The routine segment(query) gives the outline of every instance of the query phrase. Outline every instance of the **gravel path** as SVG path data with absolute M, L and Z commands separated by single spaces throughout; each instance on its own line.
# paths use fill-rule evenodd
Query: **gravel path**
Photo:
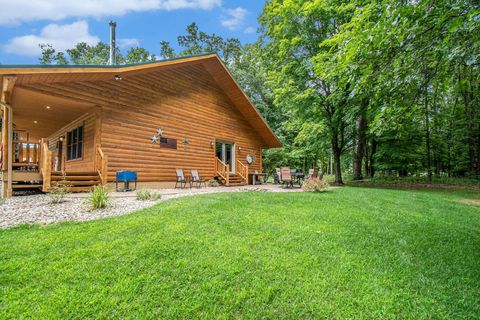
M 156 201 L 141 201 L 137 200 L 134 192 L 128 193 L 111 193 L 111 197 L 109 205 L 106 209 L 93 210 L 87 201 L 88 193 L 73 194 L 69 194 L 63 203 L 57 204 L 50 204 L 48 195 L 40 194 L 42 195 L 21 196 L 10 198 L 0 205 L 0 229 L 4 229 L 17 225 L 29 223 L 36 223 L 42 225 L 56 223 L 64 221 L 84 221 L 100 219 L 106 217 L 124 215 L 145 208 L 150 207 L 159 202 L 178 197 L 212 193 L 227 192 L 261 191 L 268 192 L 297 192 L 301 189 L 283 189 L 278 186 L 268 185 L 260 186 L 247 186 L 235 188 L 227 188 L 223 187 L 196 189 L 161 189 L 156 191 L 162 195 L 161 199 Z

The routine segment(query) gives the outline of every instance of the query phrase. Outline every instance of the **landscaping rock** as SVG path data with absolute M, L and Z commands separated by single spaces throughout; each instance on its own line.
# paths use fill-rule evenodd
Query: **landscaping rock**
M 93 209 L 87 201 L 88 193 L 72 194 L 67 195 L 64 202 L 56 204 L 50 204 L 48 195 L 41 194 L 26 196 L 19 196 L 7 199 L 2 204 L 0 201 L 0 229 L 4 229 L 17 225 L 32 223 L 44 225 L 66 221 L 86 221 L 127 214 L 139 210 L 150 207 L 159 202 L 174 198 L 199 194 L 204 194 L 224 192 L 242 192 L 246 191 L 275 192 L 298 192 L 302 189 L 284 189 L 277 185 L 261 185 L 257 186 L 231 187 L 232 188 L 223 187 L 213 187 L 197 189 L 165 189 L 155 190 L 162 195 L 160 200 L 152 201 L 141 201 L 137 200 L 134 192 L 128 193 L 111 193 L 110 201 L 108 207 L 104 209 Z

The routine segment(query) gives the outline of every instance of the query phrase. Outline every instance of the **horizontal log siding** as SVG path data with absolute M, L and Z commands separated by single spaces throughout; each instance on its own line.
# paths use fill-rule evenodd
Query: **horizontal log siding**
M 74 172 L 94 171 L 94 153 L 95 151 L 94 146 L 95 124 L 95 113 L 88 113 L 71 122 L 55 133 L 48 137 L 49 147 L 52 152 L 52 162 L 56 155 L 56 149 L 60 136 L 64 136 L 65 138 L 63 142 L 63 170 Z M 66 161 L 66 152 L 67 148 L 66 141 L 66 133 L 82 125 L 82 123 L 84 126 L 83 157 L 79 160 Z
M 237 110 L 203 67 L 199 65 L 132 77 L 125 80 L 121 85 L 126 91 L 119 94 L 116 106 L 103 106 L 102 115 L 101 143 L 102 148 L 109 158 L 109 180 L 113 182 L 115 172 L 121 170 L 137 170 L 140 182 L 175 181 L 175 168 L 182 168 L 186 170 L 198 169 L 201 175 L 211 179 L 214 175 L 215 146 L 210 146 L 210 141 L 219 140 L 237 143 L 236 158 L 245 163 L 245 158 L 248 154 L 255 155 L 257 160 L 249 169 L 261 171 L 261 139 L 245 119 Z M 177 139 L 177 150 L 162 148 L 157 144 L 151 143 L 150 139 L 158 129 L 163 129 L 165 137 Z M 144 94 L 133 101 L 128 94 L 131 89 L 140 91 Z M 108 90 L 119 90 L 113 84 L 108 83 Z M 189 144 L 185 152 L 183 143 L 185 138 L 189 140 Z M 129 106 L 121 106 L 128 98 L 131 102 Z M 238 152 L 238 145 L 242 147 Z

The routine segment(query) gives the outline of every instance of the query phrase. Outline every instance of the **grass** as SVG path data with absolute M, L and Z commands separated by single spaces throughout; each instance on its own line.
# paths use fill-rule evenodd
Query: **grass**
M 457 203 L 458 198 L 479 198 L 475 192 L 431 192 L 344 187 L 323 194 L 293 193 L 280 194 L 251 192 L 194 196 L 163 202 L 154 207 L 130 215 L 85 223 L 71 223 L 42 227 L 25 226 L 0 232 L 0 318 L 138 318 L 147 319 L 170 318 L 243 318 L 247 319 L 270 318 L 288 319 L 309 318 L 439 319 L 444 318 L 471 319 L 480 317 L 480 207 Z
M 351 181 L 351 176 L 347 176 L 348 184 L 366 186 L 370 185 L 375 186 L 380 186 L 405 187 L 409 188 L 414 187 L 420 187 L 424 186 L 429 188 L 433 187 L 444 188 L 448 187 L 465 188 L 474 188 L 478 189 L 480 186 L 480 179 L 470 178 L 454 178 L 437 176 L 433 176 L 431 182 L 426 175 L 421 175 L 419 176 L 397 177 L 391 176 L 368 178 L 361 181 Z

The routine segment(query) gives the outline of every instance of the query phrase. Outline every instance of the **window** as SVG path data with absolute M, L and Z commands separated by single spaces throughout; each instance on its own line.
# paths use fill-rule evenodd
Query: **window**
M 67 133 L 67 160 L 70 160 L 81 159 L 83 154 L 83 126 L 80 126 Z

